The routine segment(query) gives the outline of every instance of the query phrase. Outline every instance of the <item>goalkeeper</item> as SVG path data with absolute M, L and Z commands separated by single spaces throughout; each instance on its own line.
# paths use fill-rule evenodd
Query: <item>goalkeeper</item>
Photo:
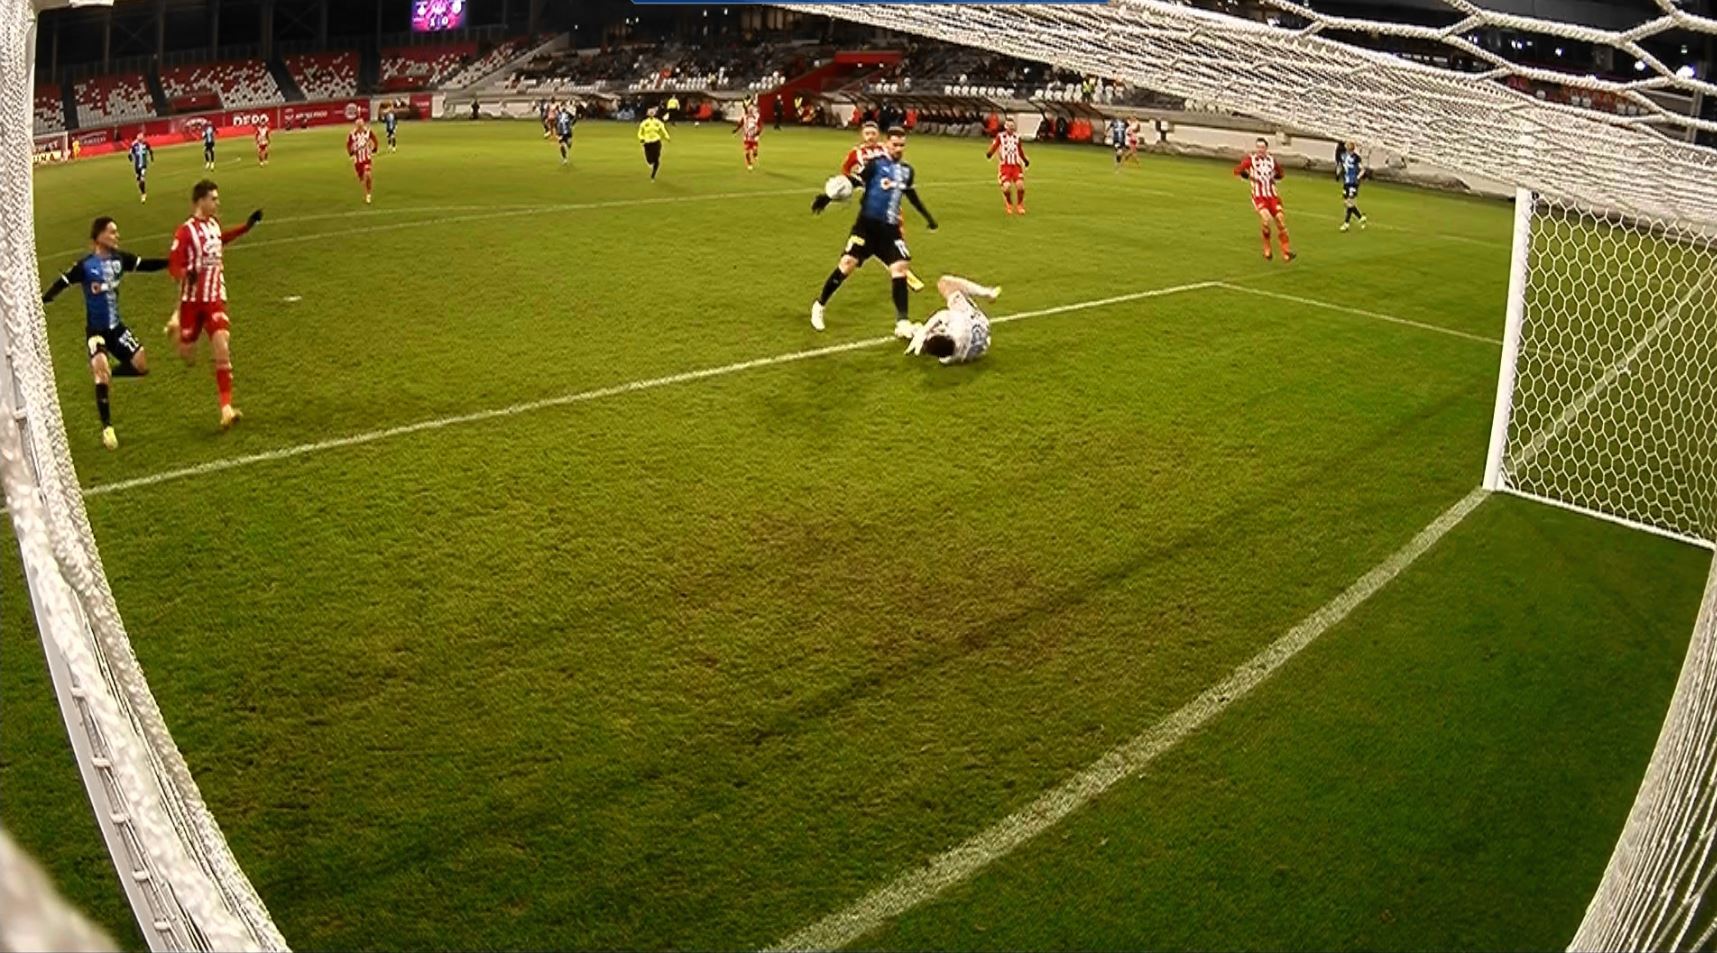
M 913 355 L 926 354 L 938 358 L 943 366 L 977 361 L 988 351 L 990 343 L 990 320 L 974 300 L 994 301 L 999 297 L 1000 288 L 989 288 L 957 276 L 944 276 L 937 281 L 938 292 L 943 296 L 947 307 L 934 315 L 925 324 L 916 326 L 907 353 Z

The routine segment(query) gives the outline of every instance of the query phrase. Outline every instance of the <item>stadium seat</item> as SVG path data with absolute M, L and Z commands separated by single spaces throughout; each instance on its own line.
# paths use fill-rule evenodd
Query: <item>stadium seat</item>
M 285 65 L 305 96 L 310 101 L 350 98 L 357 94 L 359 60 L 356 52 L 334 52 L 326 53 L 293 55 L 285 58 Z
M 284 97 L 272 75 L 261 60 L 243 60 L 174 67 L 162 71 L 160 77 L 163 90 L 171 102 L 193 102 L 212 93 L 224 108 L 238 108 L 284 103 Z
M 79 81 L 76 87 L 76 97 L 79 125 L 87 127 L 114 122 L 156 117 L 156 111 L 144 77 L 140 74 L 122 74 Z
M 66 118 L 64 114 L 61 88 L 57 85 L 43 85 L 36 88 L 34 100 L 34 130 L 37 135 L 61 132 L 66 130 Z
M 474 58 L 476 54 L 476 43 L 469 42 L 455 44 L 398 48 L 382 51 L 380 87 L 383 92 L 391 92 L 435 87 Z

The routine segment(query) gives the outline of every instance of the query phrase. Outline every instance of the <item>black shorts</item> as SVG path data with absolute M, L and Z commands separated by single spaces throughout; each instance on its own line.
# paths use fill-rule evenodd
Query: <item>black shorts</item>
M 121 322 L 113 328 L 98 332 L 90 332 L 87 343 L 91 357 L 104 353 L 124 364 L 130 364 L 135 356 L 143 349 L 131 331 Z
M 660 161 L 662 149 L 662 144 L 660 141 L 643 143 L 644 154 L 647 162 L 654 165 Z
M 1355 199 L 1359 193 L 1359 184 L 1356 183 L 1352 184 L 1343 184 L 1343 192 L 1344 198 L 1350 200 Z
M 204 147 L 205 160 L 213 157 L 215 152 L 215 146 L 212 144 L 205 144 Z
M 572 133 L 568 132 L 559 136 L 559 143 L 563 146 L 570 146 L 573 138 Z
M 386 133 L 387 140 L 391 143 L 396 140 L 397 132 L 396 130 L 388 130 Z
M 843 253 L 855 258 L 861 265 L 873 256 L 887 266 L 898 262 L 911 260 L 911 255 L 899 225 L 892 225 L 861 218 L 855 222 Z

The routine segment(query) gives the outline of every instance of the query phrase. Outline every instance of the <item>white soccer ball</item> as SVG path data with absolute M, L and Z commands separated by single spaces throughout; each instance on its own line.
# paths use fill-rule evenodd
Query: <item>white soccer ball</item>
M 825 186 L 825 195 L 834 202 L 845 202 L 851 199 L 854 193 L 853 183 L 847 177 L 838 175 L 829 179 Z

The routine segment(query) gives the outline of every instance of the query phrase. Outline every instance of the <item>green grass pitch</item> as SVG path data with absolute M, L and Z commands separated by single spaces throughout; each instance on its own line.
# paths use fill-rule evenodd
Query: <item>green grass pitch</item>
M 878 341 L 893 329 L 887 283 L 871 265 L 848 282 L 816 335 L 806 312 L 844 242 L 850 208 L 813 218 L 807 203 L 850 143 L 832 132 L 768 133 L 751 174 L 726 128 L 679 126 L 654 184 L 627 126 L 581 125 L 569 169 L 528 123 L 404 126 L 401 152 L 377 160 L 377 204 L 365 208 L 335 130 L 281 134 L 265 170 L 244 142 L 223 143 L 219 180 L 229 221 L 262 206 L 269 218 L 228 256 L 240 428 L 220 435 L 208 360 L 187 371 L 159 335 L 174 294 L 160 275 L 127 278 L 122 309 L 151 352 L 154 374 L 114 385 L 118 453 L 100 447 L 74 292 L 48 312 L 66 416 L 107 570 L 160 703 L 215 815 L 289 941 L 297 948 L 749 947 L 778 941 L 999 820 L 1192 699 L 1400 547 L 1479 482 L 1494 398 L 1511 226 L 1506 206 L 1374 184 L 1361 197 L 1373 227 L 1342 235 L 1335 182 L 1301 173 L 1283 184 L 1299 261 L 1264 263 L 1245 189 L 1218 163 L 1155 158 L 1117 175 L 1102 149 L 1034 146 L 1029 217 L 1006 218 L 979 141 L 916 138 L 908 149 L 940 231 L 908 224 L 919 274 L 960 273 L 1004 288 L 992 352 L 976 366 L 946 369 Z M 1053 830 L 862 940 L 875 948 L 1552 948 L 1571 937 L 1632 802 L 1685 651 L 1708 554 L 1523 500 L 1489 499 L 1418 563 L 1233 708 Z M 140 944 L 77 778 L 8 538 L 0 549 L 1 818 L 78 902 L 131 946 Z M 200 149 L 163 149 L 141 206 L 122 157 L 38 170 L 35 195 L 44 275 L 69 264 L 94 214 L 117 215 L 130 251 L 162 255 L 200 170 Z M 525 409 L 330 446 L 328 441 L 521 406 Z

